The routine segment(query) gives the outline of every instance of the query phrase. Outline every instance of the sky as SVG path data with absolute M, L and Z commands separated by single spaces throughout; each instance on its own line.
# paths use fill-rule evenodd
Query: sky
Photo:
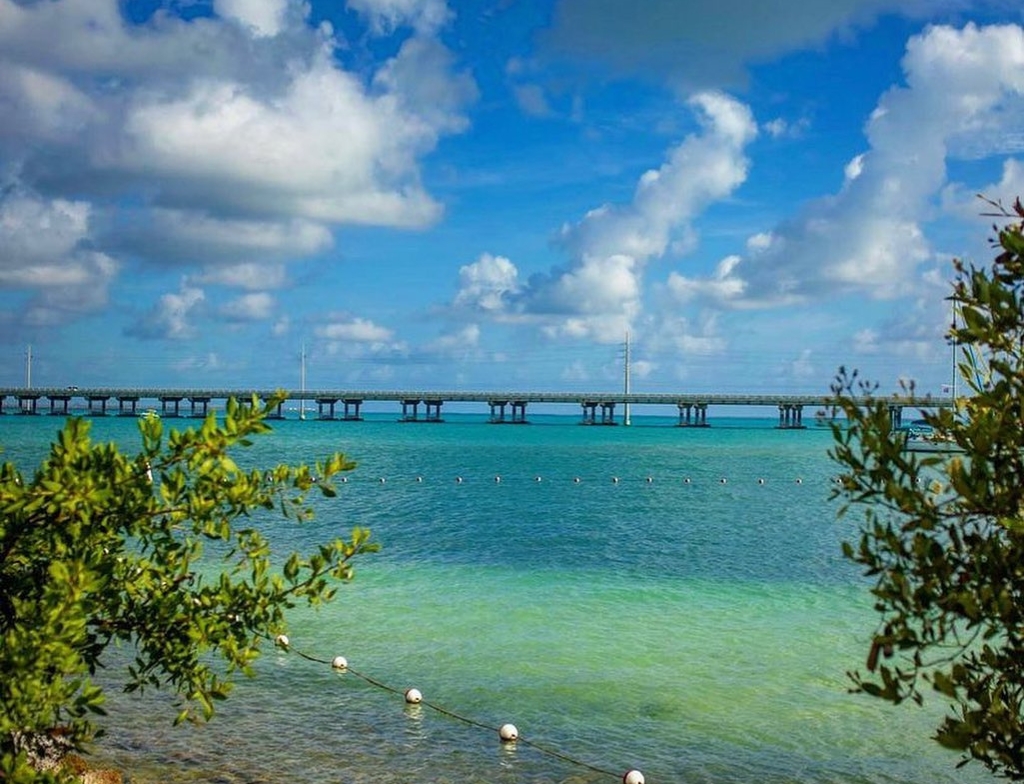
M 839 366 L 852 367 L 890 393 L 911 379 L 919 392 L 940 394 L 952 379 L 949 296 L 955 257 L 982 267 L 993 258 L 991 200 L 1009 204 L 1024 191 L 1024 5 L 1004 0 L 474 0 L 0 0 L 0 386 L 24 386 L 30 363 L 32 386 L 299 389 L 303 363 L 307 389 L 506 391 L 617 391 L 624 388 L 627 342 L 632 392 L 825 394 Z

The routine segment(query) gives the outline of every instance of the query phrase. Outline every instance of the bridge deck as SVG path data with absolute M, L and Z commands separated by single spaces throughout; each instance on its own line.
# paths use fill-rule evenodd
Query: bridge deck
M 568 392 L 521 391 L 396 390 L 310 389 L 303 390 L 174 388 L 78 387 L 0 387 L 0 401 L 6 397 L 25 399 L 79 399 L 96 401 L 113 399 L 136 400 L 226 400 L 231 397 L 248 400 L 254 394 L 261 399 L 266 399 L 282 390 L 289 401 L 388 401 L 393 402 L 418 401 L 508 403 L 631 404 L 754 406 L 811 406 L 826 407 L 835 402 L 832 395 L 678 393 Z M 896 406 L 927 408 L 950 406 L 953 401 L 948 397 L 891 395 L 873 398 Z

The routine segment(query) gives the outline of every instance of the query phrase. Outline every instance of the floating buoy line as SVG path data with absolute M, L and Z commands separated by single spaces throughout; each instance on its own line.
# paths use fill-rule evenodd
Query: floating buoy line
M 273 638 L 264 635 L 266 639 L 271 640 L 277 648 L 311 662 L 329 666 L 336 672 L 353 675 L 371 686 L 401 697 L 407 705 L 421 705 L 447 717 L 492 733 L 502 744 L 509 745 L 522 744 L 548 756 L 590 771 L 611 777 L 626 784 L 645 784 L 645 778 L 640 770 L 633 768 L 621 773 L 608 770 L 578 759 L 558 750 L 523 737 L 515 724 L 508 722 L 496 727 L 456 713 L 426 699 L 420 690 L 414 687 L 399 690 L 351 667 L 346 657 L 339 655 L 329 660 L 312 655 L 294 647 L 287 635 L 280 634 Z
M 486 477 L 486 482 L 493 485 L 524 483 L 538 484 L 553 482 L 567 482 L 575 485 L 588 484 L 625 484 L 631 482 L 647 485 L 687 485 L 698 484 L 702 481 L 707 484 L 727 485 L 733 480 L 725 476 L 699 480 L 686 475 L 663 478 L 647 475 L 632 480 L 615 475 L 597 478 L 588 478 L 577 475 L 567 478 L 563 476 L 554 478 L 537 475 L 530 477 L 509 477 L 499 474 Z M 342 476 L 337 481 L 343 484 L 366 482 L 382 485 L 392 482 L 392 478 L 381 476 L 369 478 Z M 462 475 L 455 476 L 441 481 L 457 485 L 470 484 L 478 484 L 483 480 L 466 477 Z M 764 486 L 770 484 L 768 477 L 758 475 L 749 480 L 753 484 Z M 437 484 L 430 482 L 421 474 L 405 480 L 415 484 Z M 805 482 L 801 476 L 779 480 L 789 484 L 801 485 Z M 842 484 L 842 477 L 833 477 L 828 480 L 836 484 Z M 396 482 L 404 481 L 398 478 Z

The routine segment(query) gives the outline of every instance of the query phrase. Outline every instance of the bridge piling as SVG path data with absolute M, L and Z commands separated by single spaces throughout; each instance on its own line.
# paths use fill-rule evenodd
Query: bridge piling
M 751 407 L 778 410 L 780 429 L 803 429 L 802 410 L 810 405 L 824 410 L 836 405 L 833 393 L 816 395 L 596 392 L 545 392 L 511 391 L 503 392 L 359 390 L 303 390 L 283 390 L 285 400 L 317 401 L 319 419 L 361 420 L 360 406 L 366 401 L 383 402 L 402 406 L 402 421 L 443 421 L 441 413 L 444 402 L 489 404 L 491 423 L 526 423 L 527 403 L 581 406 L 583 424 L 614 424 L 615 409 L 620 405 L 677 407 L 679 427 L 708 427 L 707 407 Z M 278 392 L 274 390 L 189 389 L 39 386 L 35 387 L 0 387 L 0 413 L 71 415 L 79 403 L 90 415 L 103 416 L 109 400 L 116 399 L 118 416 L 136 416 L 147 407 L 168 417 L 204 416 L 223 400 L 257 397 L 268 401 Z M 886 397 L 864 397 L 864 405 L 880 403 L 887 405 L 894 429 L 905 421 L 903 410 L 931 410 L 953 406 L 951 397 L 893 395 Z M 270 415 L 278 419 L 284 407 L 280 406 Z M 182 400 L 189 400 L 189 411 L 182 411 Z M 344 400 L 344 416 L 335 407 Z
M 680 402 L 677 404 L 679 412 L 679 419 L 677 427 L 709 427 L 706 417 L 707 415 L 707 403 L 686 403 Z
M 418 420 L 418 407 L 421 400 L 415 399 L 407 399 L 402 401 L 402 414 L 400 422 L 413 422 Z
M 190 406 L 190 416 L 193 418 L 206 418 L 208 409 L 211 398 L 203 396 L 194 396 L 189 398 Z
M 363 421 L 360 412 L 360 407 L 363 403 L 363 399 L 353 398 L 348 398 L 343 401 L 343 421 Z
M 51 395 L 49 398 L 49 414 L 52 416 L 67 416 L 69 412 L 69 407 L 70 395 Z
M 896 405 L 889 405 L 890 424 L 892 429 L 895 430 L 902 427 L 902 406 Z
M 167 417 L 176 418 L 180 417 L 180 403 L 184 396 L 165 395 L 160 397 L 161 407 L 161 416 L 167 418 Z
M 335 417 L 335 406 L 338 401 L 337 398 L 318 397 L 316 400 L 318 412 L 317 417 L 320 420 L 333 420 Z M 326 407 L 327 413 L 324 412 Z
M 802 429 L 805 427 L 802 422 L 802 405 L 796 404 L 785 404 L 781 403 L 778 405 L 779 413 L 779 423 L 777 427 L 780 429 Z
M 102 395 L 88 395 L 87 400 L 88 415 L 93 416 L 106 416 L 107 403 L 110 396 Z M 98 411 L 96 407 L 98 403 Z

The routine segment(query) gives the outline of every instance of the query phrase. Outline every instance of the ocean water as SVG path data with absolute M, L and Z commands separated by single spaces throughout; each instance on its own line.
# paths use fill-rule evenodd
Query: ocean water
M 242 681 L 210 724 L 173 728 L 167 698 L 110 693 L 107 734 L 94 751 L 99 759 L 127 770 L 131 782 L 545 782 L 611 782 L 638 768 L 650 784 L 712 783 L 825 784 L 970 782 L 991 780 L 980 768 L 954 769 L 958 758 L 929 739 L 946 705 L 934 698 L 925 707 L 888 705 L 849 692 L 848 670 L 862 668 L 874 622 L 867 582 L 840 555 L 840 542 L 856 537 L 857 516 L 836 520 L 829 429 L 779 430 L 770 419 L 711 419 L 711 428 L 677 428 L 673 418 L 634 416 L 632 427 L 580 426 L 573 417 L 532 415 L 530 425 L 489 425 L 482 416 L 446 414 L 446 423 L 398 423 L 393 415 L 375 414 L 360 422 L 283 420 L 242 455 L 254 465 L 311 461 L 339 449 L 359 463 L 335 499 L 317 502 L 317 520 L 304 526 L 268 523 L 275 549 L 307 549 L 356 525 L 369 527 L 384 549 L 357 562 L 355 577 L 326 608 L 294 612 L 289 629 L 292 652 L 267 648 L 254 679 Z M 27 469 L 41 458 L 61 419 L 4 415 L 0 420 L 1 457 Z M 134 449 L 138 441 L 134 419 L 94 418 L 93 436 Z M 509 721 L 517 726 L 521 741 L 501 743 L 496 728 Z M 407 706 L 402 696 L 409 686 L 420 690 L 426 703 Z M 353 671 L 339 674 L 325 663 L 344 655 Z M 164 423 L 178 428 L 196 424 L 182 418 Z

